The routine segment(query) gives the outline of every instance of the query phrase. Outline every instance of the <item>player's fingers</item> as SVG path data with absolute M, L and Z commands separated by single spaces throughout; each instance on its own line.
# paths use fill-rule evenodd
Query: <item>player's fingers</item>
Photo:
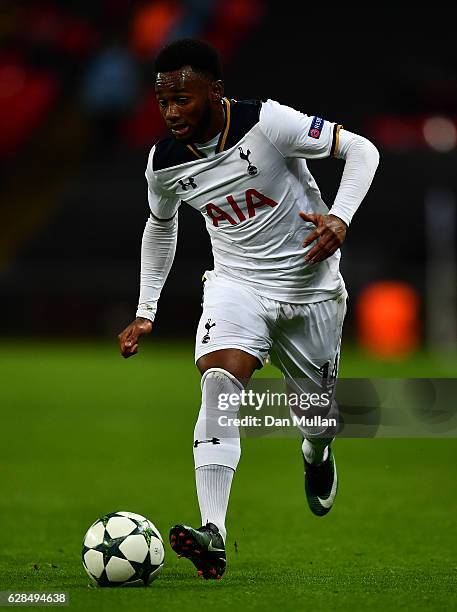
M 130 332 L 126 330 L 119 336 L 119 343 L 122 347 L 126 345 L 126 344 L 129 340 L 130 336 Z
M 319 253 L 319 249 L 315 246 L 307 253 L 305 257 L 305 261 L 308 263 L 314 263 L 314 258 L 317 257 L 318 253 Z
M 300 212 L 299 215 L 304 221 L 310 222 L 316 225 L 318 225 L 318 215 L 312 213 L 308 213 Z
M 138 343 L 135 343 L 130 349 L 130 356 L 136 354 L 138 351 Z
M 130 327 L 125 330 L 119 335 L 119 343 L 122 354 L 125 349 L 130 349 L 134 345 L 136 341 L 135 336 L 131 327 Z
M 122 355 L 125 347 L 125 332 L 122 332 L 122 333 L 118 335 L 119 348 Z
M 310 251 L 305 258 L 306 262 L 312 264 L 317 263 L 322 261 L 334 254 L 338 247 L 337 245 L 330 247 L 328 246 L 322 249 L 318 249 L 317 251 L 313 252 Z
M 137 340 L 139 335 L 137 330 L 132 330 L 125 339 L 129 346 L 131 346 L 136 343 Z
M 124 343 L 124 349 L 127 351 L 131 351 L 135 348 L 133 347 L 138 347 L 138 337 L 136 336 L 132 336 L 127 339 Z
M 315 263 L 323 260 L 329 256 L 334 253 L 338 245 L 335 242 L 334 238 L 331 236 L 324 236 L 317 242 L 311 250 L 307 253 L 304 260 L 310 263 Z
M 305 247 L 312 243 L 314 241 L 319 237 L 319 234 L 316 232 L 318 231 L 313 231 L 308 235 L 304 241 L 302 246 Z
M 303 243 L 303 247 L 305 247 L 312 243 L 315 240 L 319 238 L 323 235 L 325 231 L 325 227 L 318 227 L 309 234 L 305 239 Z
M 312 261 L 308 262 L 309 264 L 313 265 L 321 262 L 328 258 L 333 253 L 326 253 L 322 252 L 315 256 Z
M 131 329 L 129 335 L 127 339 L 128 342 L 132 345 L 138 342 L 138 338 L 144 333 L 144 330 L 140 325 L 134 324 Z
M 331 241 L 338 245 L 342 242 L 337 234 L 330 228 L 326 225 L 319 225 L 311 234 L 307 236 L 303 244 L 304 247 L 308 246 L 315 238 L 320 237 L 321 246 L 327 242 L 327 241 Z
M 135 355 L 138 351 L 138 344 L 135 344 L 130 347 L 124 347 L 124 350 L 122 351 L 122 355 L 124 358 L 128 358 L 133 355 Z
M 133 330 L 133 327 L 131 323 L 130 325 L 123 330 L 118 336 L 119 339 L 122 340 L 126 340 L 131 334 Z

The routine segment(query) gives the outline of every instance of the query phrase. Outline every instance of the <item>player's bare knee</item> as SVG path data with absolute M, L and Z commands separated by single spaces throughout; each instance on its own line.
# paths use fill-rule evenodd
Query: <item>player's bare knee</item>
M 196 364 L 202 376 L 210 369 L 219 368 L 225 370 L 245 385 L 252 375 L 255 370 L 262 366 L 259 361 L 255 356 L 238 349 L 221 349 L 223 350 L 214 351 L 199 358 Z

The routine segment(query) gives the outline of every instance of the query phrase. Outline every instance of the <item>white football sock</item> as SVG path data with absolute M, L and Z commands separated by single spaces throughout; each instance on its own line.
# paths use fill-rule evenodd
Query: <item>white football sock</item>
M 193 447 L 195 468 L 215 464 L 225 466 L 236 470 L 241 454 L 239 427 L 231 424 L 230 419 L 237 417 L 241 399 L 242 384 L 229 372 L 221 368 L 211 368 L 204 373 L 201 380 L 202 394 L 202 402 L 194 432 L 194 443 Z
M 203 526 L 208 522 L 214 523 L 219 529 L 225 542 L 226 533 L 225 521 L 232 479 L 240 458 L 241 450 L 238 425 L 226 425 L 228 419 L 236 417 L 239 409 L 243 385 L 229 372 L 221 368 L 211 368 L 204 373 L 201 383 L 202 391 L 202 403 L 195 427 L 193 451 L 194 455 L 197 493 Z
M 218 528 L 225 542 L 226 535 L 225 521 L 234 469 L 220 465 L 207 465 L 196 469 L 195 473 L 197 493 L 201 515 L 202 525 L 204 525 L 208 522 L 215 524 Z
M 304 438 L 302 445 L 302 449 L 304 457 L 307 463 L 312 464 L 317 464 L 321 463 L 327 459 L 328 455 L 328 447 L 332 440 L 327 438 L 319 438 Z

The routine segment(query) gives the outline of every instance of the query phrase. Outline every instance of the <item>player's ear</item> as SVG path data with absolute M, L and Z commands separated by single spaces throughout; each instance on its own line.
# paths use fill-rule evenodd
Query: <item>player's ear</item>
M 221 101 L 222 98 L 224 94 L 224 88 L 223 83 L 220 79 L 211 83 L 211 100 L 216 103 Z

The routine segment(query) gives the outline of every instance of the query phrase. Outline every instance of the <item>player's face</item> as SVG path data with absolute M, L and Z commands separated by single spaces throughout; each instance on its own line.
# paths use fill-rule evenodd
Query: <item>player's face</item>
M 156 97 L 163 117 L 168 127 L 176 139 L 185 142 L 205 142 L 215 135 L 211 133 L 215 122 L 216 108 L 220 111 L 221 106 L 220 101 L 223 93 L 221 81 L 212 81 L 195 72 L 188 66 L 175 71 L 158 73 L 155 86 Z

